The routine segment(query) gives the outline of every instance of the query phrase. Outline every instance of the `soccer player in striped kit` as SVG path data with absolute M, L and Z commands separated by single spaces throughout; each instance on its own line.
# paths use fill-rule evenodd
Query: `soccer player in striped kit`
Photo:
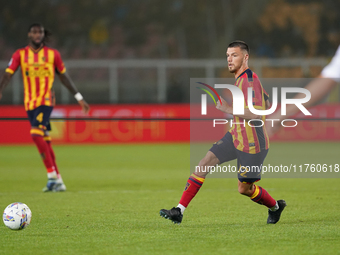
M 261 179 L 261 167 L 268 152 L 269 146 L 269 139 L 264 125 L 261 126 L 260 118 L 264 124 L 265 116 L 258 116 L 250 112 L 247 104 L 248 92 L 248 88 L 252 87 L 253 107 L 259 110 L 266 110 L 270 105 L 268 95 L 262 86 L 256 74 L 248 68 L 249 48 L 247 44 L 241 41 L 234 41 L 228 45 L 226 54 L 227 58 L 229 71 L 234 74 L 236 79 L 235 86 L 242 90 L 244 97 L 244 115 L 234 115 L 233 123 L 232 127 L 221 140 L 215 143 L 200 162 L 194 173 L 190 176 L 188 180 L 178 206 L 169 210 L 161 209 L 159 215 L 176 223 L 181 223 L 184 211 L 200 189 L 208 172 L 204 170 L 212 166 L 237 159 L 238 171 L 238 190 L 240 194 L 247 196 L 253 201 L 268 208 L 268 213 L 267 224 L 274 224 L 278 222 L 282 212 L 286 205 L 284 200 L 275 201 L 266 190 L 255 183 Z M 218 110 L 229 114 L 233 114 L 233 107 L 221 98 L 222 104 L 219 101 L 216 106 Z M 247 170 L 247 167 L 257 167 L 258 171 L 251 172 Z M 246 120 L 253 120 L 250 127 Z
M 20 65 L 21 68 L 24 87 L 24 104 L 31 126 L 30 134 L 37 147 L 47 171 L 48 180 L 47 185 L 43 189 L 44 192 L 51 191 L 57 192 L 66 190 L 66 187 L 59 172 L 56 162 L 55 154 L 51 145 L 51 138 L 47 132 L 51 130 L 49 120 L 54 104 L 54 97 L 52 89 L 55 74 L 58 75 L 63 85 L 73 94 L 80 105 L 84 113 L 87 114 L 89 110 L 89 106 L 83 98 L 67 74 L 64 64 L 58 51 L 46 46 L 46 42 L 50 33 L 39 23 L 34 23 L 29 27 L 28 34 L 29 43 L 26 47 L 19 49 L 14 53 L 4 74 L 0 81 L 0 100 L 2 96 L 2 91 L 9 82 L 12 76 Z

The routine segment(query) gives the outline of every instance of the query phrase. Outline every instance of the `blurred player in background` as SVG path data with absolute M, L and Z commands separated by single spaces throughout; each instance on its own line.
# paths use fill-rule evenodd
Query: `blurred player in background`
M 178 205 L 169 210 L 163 209 L 160 210 L 160 216 L 179 224 L 182 220 L 184 211 L 200 189 L 208 173 L 207 168 L 213 166 L 237 159 L 238 175 L 238 189 L 239 193 L 248 197 L 253 201 L 269 208 L 268 213 L 267 223 L 274 224 L 278 222 L 282 212 L 286 205 L 284 200 L 275 201 L 265 189 L 255 184 L 261 177 L 262 166 L 269 149 L 269 139 L 267 135 L 265 127 L 260 125 L 260 118 L 265 123 L 265 116 L 259 116 L 252 113 L 249 109 L 247 103 L 248 88 L 252 88 L 252 94 L 254 108 L 261 110 L 266 110 L 269 106 L 268 95 L 263 88 L 256 74 L 248 68 L 249 48 L 247 44 L 241 41 L 236 41 L 229 44 L 226 52 L 229 71 L 234 74 L 236 79 L 235 86 L 242 90 L 244 97 L 244 104 L 245 108 L 243 116 L 234 114 L 232 127 L 221 140 L 215 143 L 199 163 L 199 168 L 195 168 L 195 172 L 189 177 L 184 191 Z M 224 113 L 233 114 L 233 107 L 221 98 L 222 104 L 218 101 L 216 108 Z M 245 124 L 245 120 L 252 120 L 251 125 Z M 248 171 L 251 169 L 257 169 L 257 171 Z
M 309 83 L 305 88 L 311 92 L 311 98 L 308 102 L 304 103 L 304 107 L 308 108 L 316 104 L 328 94 L 335 86 L 340 80 L 340 45 L 331 61 L 327 66 L 323 68 L 320 75 Z M 288 117 L 297 113 L 300 111 L 294 104 L 289 104 L 286 108 L 286 115 L 282 116 L 279 111 L 276 112 L 269 117 L 271 119 L 276 119 L 280 121 L 274 121 L 274 123 L 267 126 L 268 135 L 271 136 L 278 131 L 281 127 L 281 121 L 287 118 Z M 293 98 L 304 98 L 306 94 L 299 93 Z
M 54 152 L 51 145 L 51 138 L 47 132 L 51 130 L 49 120 L 55 102 L 54 95 L 52 90 L 55 74 L 56 72 L 64 86 L 74 95 L 81 107 L 84 113 L 87 114 L 89 110 L 89 106 L 78 91 L 72 81 L 67 74 L 62 60 L 60 54 L 57 50 L 47 47 L 46 42 L 50 33 L 40 24 L 34 23 L 29 27 L 28 34 L 29 44 L 24 48 L 18 49 L 13 55 L 3 76 L 0 81 L 0 100 L 2 96 L 2 91 L 9 82 L 12 76 L 20 65 L 21 68 L 24 87 L 24 104 L 31 126 L 30 134 L 37 147 L 47 171 L 48 180 L 47 185 L 43 189 L 44 192 L 51 191 L 65 191 L 66 187 L 63 181 L 58 169 Z

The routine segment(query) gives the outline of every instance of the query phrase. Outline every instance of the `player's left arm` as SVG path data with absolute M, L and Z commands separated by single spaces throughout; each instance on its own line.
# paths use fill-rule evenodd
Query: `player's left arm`
M 59 78 L 62 83 L 74 96 L 78 102 L 82 109 L 85 114 L 89 113 L 90 108 L 86 101 L 85 101 L 83 97 L 77 89 L 75 85 L 69 76 L 66 72 L 66 69 L 62 60 L 59 52 L 55 50 L 55 60 L 54 65 L 55 63 L 56 73 L 58 74 Z
M 5 72 L 5 74 L 1 77 L 0 84 L 0 101 L 2 97 L 2 92 L 4 88 L 8 85 L 11 79 L 12 75 L 11 73 Z
M 77 89 L 73 82 L 69 76 L 66 72 L 59 74 L 59 78 L 63 85 L 74 95 L 82 109 L 85 114 L 86 114 L 89 112 L 90 108 L 88 104 L 84 99 Z

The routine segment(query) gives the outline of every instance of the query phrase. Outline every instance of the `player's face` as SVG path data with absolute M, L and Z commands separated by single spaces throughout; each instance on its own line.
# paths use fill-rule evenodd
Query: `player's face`
M 242 66 L 246 60 L 247 60 L 248 56 L 240 47 L 235 47 L 231 48 L 228 48 L 226 53 L 228 64 L 228 68 L 231 73 L 236 73 Z
M 28 34 L 28 37 L 29 39 L 34 45 L 39 46 L 40 46 L 43 40 L 45 35 L 44 28 L 39 26 L 33 26 Z

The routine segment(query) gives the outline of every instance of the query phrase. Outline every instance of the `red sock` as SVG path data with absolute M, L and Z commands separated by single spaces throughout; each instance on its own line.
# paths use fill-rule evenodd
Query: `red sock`
M 205 179 L 194 174 L 192 174 L 189 178 L 186 185 L 185 189 L 179 202 L 179 204 L 184 205 L 182 206 L 187 207 L 190 202 L 195 196 L 201 187 Z
M 255 185 L 254 186 L 254 192 L 250 198 L 251 198 L 251 200 L 257 203 L 264 205 L 269 208 L 271 208 L 275 206 L 276 202 L 276 200 L 272 198 L 268 192 L 263 188 L 259 186 Z
M 58 167 L 57 167 L 55 154 L 52 147 L 51 142 L 51 138 L 48 136 L 44 136 L 44 140 L 46 141 L 50 155 L 51 155 L 52 161 L 55 168 L 56 173 L 59 174 Z
M 43 131 L 39 129 L 31 129 L 31 136 L 37 147 L 39 152 L 42 157 L 43 162 L 46 168 L 48 173 L 55 171 L 55 168 L 53 162 L 48 146 L 43 137 Z

